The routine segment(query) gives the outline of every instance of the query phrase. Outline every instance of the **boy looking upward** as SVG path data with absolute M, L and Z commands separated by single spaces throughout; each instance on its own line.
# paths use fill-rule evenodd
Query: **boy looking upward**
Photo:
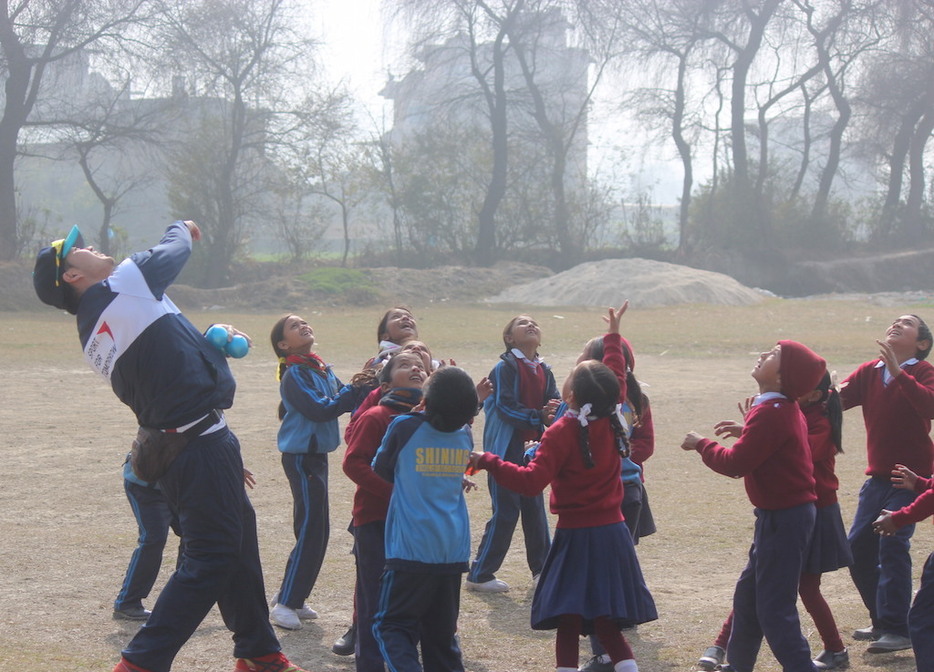
M 934 448 L 929 434 L 934 413 L 934 367 L 925 360 L 932 347 L 932 332 L 920 317 L 909 314 L 898 317 L 886 331 L 883 340 L 877 340 L 880 356 L 861 365 L 841 383 L 841 398 L 844 409 L 861 406 L 867 435 L 867 479 L 860 491 L 857 511 L 848 536 L 854 560 L 850 570 L 852 578 L 871 617 L 871 626 L 854 631 L 854 639 L 871 641 L 868 651 L 874 654 L 911 648 L 907 619 L 912 596 L 910 542 L 915 524 L 903 525 L 894 535 L 878 536 L 873 531 L 872 524 L 883 510 L 896 511 L 911 504 L 917 495 L 912 491 L 894 487 L 889 478 L 898 463 L 920 475 L 930 477 Z

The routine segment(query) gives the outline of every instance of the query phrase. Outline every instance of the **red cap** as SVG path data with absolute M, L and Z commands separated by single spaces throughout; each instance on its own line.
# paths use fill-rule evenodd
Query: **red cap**
M 795 400 L 816 389 L 826 369 L 826 361 L 800 342 L 788 340 L 783 340 L 778 342 L 781 347 L 780 374 L 781 380 L 781 392 L 790 399 Z

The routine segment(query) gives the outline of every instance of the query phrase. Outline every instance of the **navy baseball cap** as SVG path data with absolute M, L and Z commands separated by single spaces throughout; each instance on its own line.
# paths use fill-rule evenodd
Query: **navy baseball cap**
M 64 309 L 73 314 L 78 310 L 73 293 L 66 291 L 66 284 L 62 279 L 62 274 L 64 270 L 64 260 L 72 249 L 85 247 L 79 228 L 75 225 L 71 229 L 65 238 L 54 241 L 48 246 L 41 249 L 36 258 L 33 274 L 33 281 L 35 290 L 40 300 L 47 304 L 60 309 Z

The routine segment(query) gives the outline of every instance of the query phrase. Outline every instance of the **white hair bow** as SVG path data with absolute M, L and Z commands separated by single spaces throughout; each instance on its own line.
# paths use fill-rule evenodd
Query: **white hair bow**
M 586 403 L 579 409 L 578 414 L 578 421 L 582 427 L 587 427 L 591 418 L 587 417 L 590 415 L 592 408 L 592 403 Z

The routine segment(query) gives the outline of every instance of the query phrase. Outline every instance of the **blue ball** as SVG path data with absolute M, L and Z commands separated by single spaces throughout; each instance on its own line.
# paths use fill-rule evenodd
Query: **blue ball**
M 216 325 L 209 328 L 205 334 L 206 340 L 213 346 L 220 350 L 224 350 L 228 342 L 228 332 L 224 327 Z
M 225 352 L 230 356 L 234 358 L 241 358 L 246 356 L 249 351 L 249 343 L 247 339 L 240 335 L 234 335 L 232 339 L 225 345 Z

